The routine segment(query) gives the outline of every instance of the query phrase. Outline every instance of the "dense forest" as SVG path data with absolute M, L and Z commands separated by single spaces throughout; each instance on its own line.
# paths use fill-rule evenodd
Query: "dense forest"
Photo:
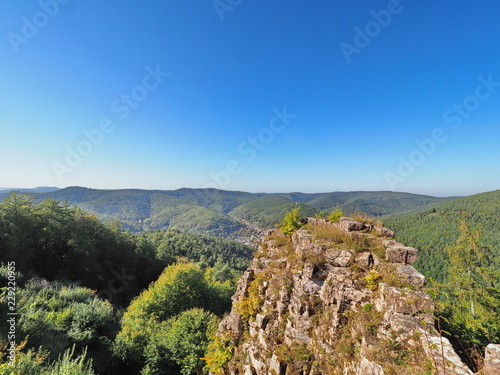
M 253 251 L 251 247 L 220 238 L 169 231 L 154 231 L 135 234 L 122 230 L 118 222 L 103 223 L 93 215 L 50 199 L 37 203 L 27 196 L 13 193 L 0 204 L 0 313 L 4 318 L 14 307 L 17 314 L 13 332 L 17 343 L 16 374 L 200 374 L 204 365 L 200 359 L 206 349 L 207 337 L 213 333 L 221 316 L 230 309 L 232 295 L 241 271 L 245 269 Z M 5 318 L 0 323 L 0 374 L 10 374 L 8 345 L 11 326 Z
M 500 191 L 494 191 L 453 200 L 423 212 L 384 220 L 384 224 L 395 231 L 397 240 L 420 250 L 418 261 L 414 264 L 428 279 L 438 308 L 436 315 L 444 332 L 456 346 L 464 351 L 464 356 L 475 357 L 489 342 L 500 343 Z
M 461 198 L 445 203 L 422 212 L 385 219 L 383 224 L 395 231 L 398 240 L 410 246 L 416 247 L 421 253 L 415 266 L 428 277 L 440 281 L 444 281 L 447 274 L 446 270 L 449 263 L 447 248 L 455 245 L 460 235 L 460 221 L 465 220 L 472 228 L 477 228 L 480 232 L 479 242 L 482 247 L 489 249 L 500 256 L 500 190 Z
M 235 217 L 241 218 L 260 226 L 263 228 L 271 228 L 275 227 L 277 223 L 280 223 L 286 213 L 297 207 L 301 207 L 301 211 L 304 216 L 313 216 L 320 211 L 319 210 L 309 205 L 302 203 L 296 203 L 285 198 L 276 196 L 267 195 L 245 204 L 239 206 L 231 211 L 231 215 Z

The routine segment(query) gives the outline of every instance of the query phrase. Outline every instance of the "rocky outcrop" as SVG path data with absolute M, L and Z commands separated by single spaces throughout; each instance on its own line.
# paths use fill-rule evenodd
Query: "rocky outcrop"
M 232 351 L 231 359 L 220 368 L 220 373 L 227 375 L 260 375 L 373 374 L 377 375 L 415 373 L 454 374 L 472 374 L 471 370 L 462 362 L 447 340 L 434 329 L 434 303 L 424 290 L 425 278 L 411 264 L 417 259 L 417 250 L 398 243 L 393 239 L 394 232 L 377 224 L 361 223 L 349 218 L 341 218 L 337 224 L 327 220 L 310 218 L 304 229 L 296 231 L 290 238 L 277 231 L 270 232 L 263 241 L 250 267 L 239 281 L 237 291 L 233 297 L 233 310 L 220 324 L 219 335 L 225 338 Z M 498 347 L 490 349 L 490 374 L 498 374 Z
M 489 344 L 486 348 L 485 353 L 484 370 L 484 375 L 496 375 L 500 374 L 500 345 Z

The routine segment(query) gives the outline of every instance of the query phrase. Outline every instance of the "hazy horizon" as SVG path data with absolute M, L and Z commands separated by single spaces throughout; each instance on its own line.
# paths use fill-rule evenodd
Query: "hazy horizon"
M 269 191 L 256 191 L 224 189 L 215 188 L 219 190 L 234 192 L 243 192 L 255 194 L 289 194 L 293 193 L 310 194 L 346 193 L 353 192 L 387 192 L 402 193 L 420 195 L 424 195 L 447 198 L 454 197 L 461 197 L 479 194 L 493 191 L 498 189 L 474 192 L 469 194 L 457 195 L 452 194 L 444 195 L 437 195 L 417 192 L 405 191 L 375 190 L 365 190 L 361 189 L 353 190 L 340 190 L 318 191 L 301 191 L 297 190 Z M 97 190 L 147 190 L 170 191 L 185 189 L 191 189 L 195 190 L 200 189 L 205 189 L 202 187 L 190 187 L 184 186 L 176 188 L 152 188 L 148 189 L 136 187 L 122 187 L 118 188 L 108 187 L 99 188 L 90 186 L 74 185 L 61 187 L 53 186 L 39 186 L 27 187 L 0 187 L 0 191 L 21 189 L 24 190 L 33 190 L 39 188 L 55 188 L 60 190 L 75 187 Z

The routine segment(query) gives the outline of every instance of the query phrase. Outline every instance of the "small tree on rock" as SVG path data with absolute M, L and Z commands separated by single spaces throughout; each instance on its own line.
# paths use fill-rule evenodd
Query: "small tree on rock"
M 299 228 L 300 228 L 301 225 L 299 221 L 300 219 L 300 207 L 298 207 L 286 213 L 282 223 L 280 226 L 281 231 L 286 235 L 291 233 Z

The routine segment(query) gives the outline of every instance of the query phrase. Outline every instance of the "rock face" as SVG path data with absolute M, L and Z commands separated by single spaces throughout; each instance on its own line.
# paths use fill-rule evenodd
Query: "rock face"
M 484 375 L 496 375 L 500 374 L 500 345 L 489 344 L 486 348 L 485 355 L 484 370 Z
M 391 246 L 386 250 L 386 257 L 389 262 L 408 264 L 412 264 L 416 262 L 418 255 L 418 251 L 412 247 L 400 246 L 395 244 Z
M 231 349 L 231 358 L 211 374 L 240 375 L 274 375 L 359 374 L 374 375 L 415 373 L 452 374 L 472 374 L 471 370 L 462 362 L 447 340 L 439 335 L 434 328 L 434 303 L 424 290 L 425 277 L 410 265 L 417 259 L 417 251 L 393 241 L 393 231 L 377 225 L 361 223 L 349 218 L 341 218 L 337 224 L 323 219 L 309 219 L 305 230 L 298 230 L 289 238 L 276 231 L 269 233 L 262 243 L 250 267 L 239 281 L 231 313 L 220 323 L 219 336 L 225 338 L 227 347 Z M 490 374 L 498 374 L 500 348 L 491 348 Z

